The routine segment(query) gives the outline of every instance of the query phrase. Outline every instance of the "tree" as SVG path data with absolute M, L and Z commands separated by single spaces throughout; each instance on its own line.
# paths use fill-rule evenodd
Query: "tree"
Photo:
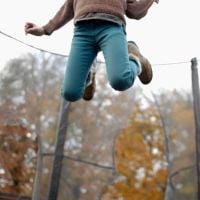
M 65 143 L 65 159 L 63 163 L 58 199 L 62 200 L 69 196 L 73 200 L 81 199 L 86 200 L 95 198 L 105 185 L 102 196 L 103 200 L 114 199 L 122 197 L 127 200 L 142 199 L 163 199 L 166 185 L 167 167 L 164 148 L 164 125 L 166 125 L 169 132 L 169 140 L 170 156 L 173 167 L 170 176 L 175 189 L 173 196 L 177 198 L 194 197 L 195 190 L 194 183 L 194 174 L 192 175 L 190 170 L 183 170 L 188 163 L 194 162 L 194 146 L 193 121 L 190 95 L 180 92 L 171 92 L 166 91 L 156 96 L 157 102 L 149 99 L 143 104 L 145 98 L 141 89 L 135 86 L 127 91 L 120 93 L 113 90 L 107 83 L 102 66 L 98 66 L 97 81 L 97 89 L 93 101 L 87 102 L 81 100 L 70 105 L 67 135 Z M 8 142 L 14 147 L 15 138 L 25 137 L 27 140 L 21 150 L 13 150 L 23 153 L 19 157 L 27 154 L 26 148 L 30 142 L 38 145 L 33 150 L 34 154 L 40 146 L 40 153 L 36 161 L 40 158 L 40 186 L 38 191 L 42 198 L 46 199 L 49 183 L 49 174 L 54 151 L 55 136 L 60 99 L 60 88 L 64 71 L 65 59 L 43 53 L 34 55 L 29 54 L 10 61 L 6 66 L 0 79 L 0 123 L 3 129 L 1 144 Z M 31 172 L 27 177 L 33 177 L 30 164 L 36 165 L 32 158 L 27 166 L 27 173 Z M 113 165 L 117 170 L 118 174 L 114 177 L 111 169 Z M 20 192 L 29 194 L 33 183 L 29 183 L 29 189 Z M 7 163 L 2 168 L 6 173 Z M 5 136 L 9 132 L 10 141 Z M 3 128 L 11 126 L 8 130 Z M 21 164 L 17 166 L 22 170 Z M 13 132 L 17 132 L 17 137 Z M 4 151 L 0 151 L 1 156 Z
M 34 165 L 34 161 L 30 162 L 30 161 L 35 155 L 36 145 L 27 128 L 19 124 L 10 124 L 8 125 L 1 125 L 0 128 L 0 167 L 1 173 L 0 192 L 10 192 L 20 194 L 30 194 L 31 191 L 35 173 Z
M 34 138 L 34 143 L 38 145 L 42 148 L 42 152 L 48 151 L 52 151 L 54 144 L 55 134 L 57 123 L 58 110 L 60 99 L 60 86 L 63 76 L 65 59 L 60 57 L 56 57 L 49 54 L 41 52 L 37 54 L 30 54 L 22 55 L 21 57 L 10 60 L 4 68 L 0 80 L 0 124 L 5 125 L 3 124 L 10 125 L 14 121 L 18 121 L 17 126 L 25 125 L 31 138 Z M 25 155 L 25 151 L 22 150 L 17 152 L 23 157 Z M 35 166 L 36 157 L 29 162 Z M 1 141 L 4 143 L 13 142 L 14 144 L 15 139 L 7 141 Z M 43 170 L 45 170 L 46 165 L 49 165 L 50 161 L 46 162 Z M 21 132 L 19 130 L 16 137 L 20 137 Z M 31 193 L 30 189 L 22 192 Z M 4 165 L 4 171 L 8 166 Z M 10 134 L 10 138 L 15 135 Z M 43 175 L 42 180 L 47 174 Z M 5 136 L 3 139 L 8 140 Z M 32 184 L 28 186 L 32 188 Z M 10 152 L 12 154 L 11 149 Z
M 119 174 L 111 185 L 105 188 L 102 200 L 108 200 L 122 198 L 122 199 L 131 200 L 143 199 L 146 200 L 150 199 L 159 200 L 163 199 L 165 189 L 167 172 L 166 167 L 166 163 L 164 155 L 163 142 L 163 132 L 162 127 L 160 123 L 160 119 L 156 110 L 148 106 L 144 109 L 138 102 L 137 108 L 132 114 L 129 125 L 121 130 L 120 134 L 117 138 L 115 147 L 116 165 L 117 170 Z
M 196 200 L 196 188 L 195 179 L 196 173 L 194 173 L 195 153 L 196 155 L 195 148 L 194 121 L 192 103 L 192 96 L 190 92 L 184 91 L 179 91 L 176 90 L 172 91 L 164 91 L 159 94 L 154 95 L 154 102 L 152 102 L 152 105 L 156 105 L 156 107 L 159 112 L 162 122 L 165 136 L 166 158 L 167 156 L 169 174 L 168 178 L 167 191 L 166 189 L 165 199 L 192 199 Z

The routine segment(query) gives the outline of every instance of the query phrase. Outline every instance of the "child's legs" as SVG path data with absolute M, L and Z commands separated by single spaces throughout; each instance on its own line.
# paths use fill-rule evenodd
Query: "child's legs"
M 138 67 L 139 69 L 137 62 L 134 61 L 129 59 L 127 42 L 123 27 L 119 25 L 111 24 L 110 28 L 105 29 L 101 34 L 100 41 L 100 47 L 103 52 L 105 58 L 107 69 L 108 79 L 112 87 L 117 90 L 121 91 L 125 90 L 129 88 L 133 85 L 135 78 L 138 72 Z
M 72 41 L 71 48 L 67 64 L 64 80 L 61 91 L 62 96 L 68 101 L 74 101 L 78 100 L 82 98 L 85 87 L 88 74 L 93 61 L 97 54 L 96 48 L 93 39 L 89 34 L 85 33 L 84 33 L 84 26 L 81 30 L 78 25 L 75 29 L 74 36 Z M 88 31 L 89 30 L 85 30 L 87 33 Z

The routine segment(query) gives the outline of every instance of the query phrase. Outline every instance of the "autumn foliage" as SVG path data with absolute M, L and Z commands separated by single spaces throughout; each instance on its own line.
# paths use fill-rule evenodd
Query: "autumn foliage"
M 107 187 L 104 192 L 104 200 L 113 199 L 120 199 L 120 198 L 128 200 L 139 200 L 137 199 L 146 200 L 152 199 L 157 200 L 162 200 L 164 196 L 164 193 L 166 185 L 167 170 L 166 169 L 166 162 L 164 157 L 163 144 L 163 135 L 162 128 L 160 125 L 159 119 L 155 111 L 149 108 L 142 110 L 138 109 L 133 113 L 128 127 L 123 129 L 120 133 L 116 140 L 115 150 L 116 162 L 116 167 L 120 177 L 117 177 L 113 184 Z
M 195 183 L 194 162 L 195 150 L 193 116 L 190 95 L 186 93 L 165 91 L 160 94 L 156 95 L 157 102 L 144 96 L 141 88 L 135 86 L 127 91 L 119 93 L 110 88 L 104 74 L 100 70 L 105 66 L 99 66 L 99 70 L 97 74 L 97 90 L 93 100 L 89 102 L 81 100 L 70 105 L 69 119 L 66 119 L 67 129 L 59 188 L 58 200 L 64 200 L 68 196 L 72 200 L 92 200 L 100 196 L 102 200 L 162 200 L 166 197 L 167 179 L 171 173 L 173 177 L 171 182 L 175 190 L 168 192 L 176 199 L 195 199 Z M 41 174 L 38 180 L 39 196 L 43 199 L 47 198 L 54 154 L 59 112 L 60 98 L 60 88 L 63 77 L 65 65 L 64 59 L 43 53 L 35 55 L 28 54 L 23 57 L 11 60 L 4 69 L 0 81 L 0 192 L 7 192 L 31 196 L 36 173 L 36 161 L 41 160 L 40 170 Z M 37 154 L 38 146 L 40 147 L 40 154 Z M 165 151 L 167 146 L 170 152 Z M 167 168 L 170 167 L 170 174 Z M 187 170 L 182 170 L 186 166 Z M 115 173 L 111 170 L 112 166 Z
M 20 124 L 10 124 L 6 125 L 0 125 L 0 170 L 1 170 L 0 177 L 1 182 L 0 187 L 0 192 L 7 192 L 19 194 L 29 194 L 32 190 L 32 186 L 35 174 L 35 168 L 34 164 L 35 162 L 35 158 L 33 158 L 34 153 L 36 150 L 36 143 L 29 137 L 29 133 L 27 128 Z M 30 163 L 29 159 L 33 159 Z

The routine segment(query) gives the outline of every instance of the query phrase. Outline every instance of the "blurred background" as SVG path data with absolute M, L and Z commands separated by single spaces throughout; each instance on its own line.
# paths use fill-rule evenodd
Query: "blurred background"
M 196 22 L 198 17 L 197 7 L 199 2 L 192 0 L 189 5 L 186 1 L 160 1 L 160 4 L 153 6 L 146 17 L 138 22 L 127 19 L 127 39 L 136 41 L 144 54 L 152 63 L 154 74 L 151 84 L 144 86 L 137 79 L 134 86 L 128 90 L 120 93 L 113 90 L 108 83 L 103 55 L 99 54 L 97 60 L 97 89 L 93 100 L 89 102 L 82 100 L 74 103 L 64 102 L 60 95 L 60 90 L 66 66 L 73 30 L 73 21 L 49 37 L 24 36 L 24 22 L 31 21 L 40 24 L 46 23 L 60 7 L 63 1 L 25 1 L 15 2 L 8 0 L 2 2 L 0 9 L 0 119 L 0 199 L 24 199 L 45 200 L 49 199 L 90 200 L 100 199 L 105 200 L 163 200 L 198 200 L 198 189 L 198 153 L 196 149 L 197 140 L 193 104 L 191 59 L 196 57 L 198 62 L 200 57 L 199 50 L 199 32 L 196 27 Z

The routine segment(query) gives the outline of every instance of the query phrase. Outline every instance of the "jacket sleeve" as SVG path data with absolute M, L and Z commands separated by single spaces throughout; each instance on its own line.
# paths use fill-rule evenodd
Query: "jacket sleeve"
M 59 10 L 51 20 L 49 20 L 49 22 L 43 26 L 44 29 L 46 34 L 49 35 L 54 31 L 58 29 L 63 26 L 72 19 L 73 19 L 74 15 L 73 2 L 75 0 L 66 0 L 64 4 L 63 4 Z
M 127 0 L 127 5 L 126 16 L 133 19 L 140 19 L 146 15 L 148 10 L 151 6 L 153 4 L 154 0 Z

